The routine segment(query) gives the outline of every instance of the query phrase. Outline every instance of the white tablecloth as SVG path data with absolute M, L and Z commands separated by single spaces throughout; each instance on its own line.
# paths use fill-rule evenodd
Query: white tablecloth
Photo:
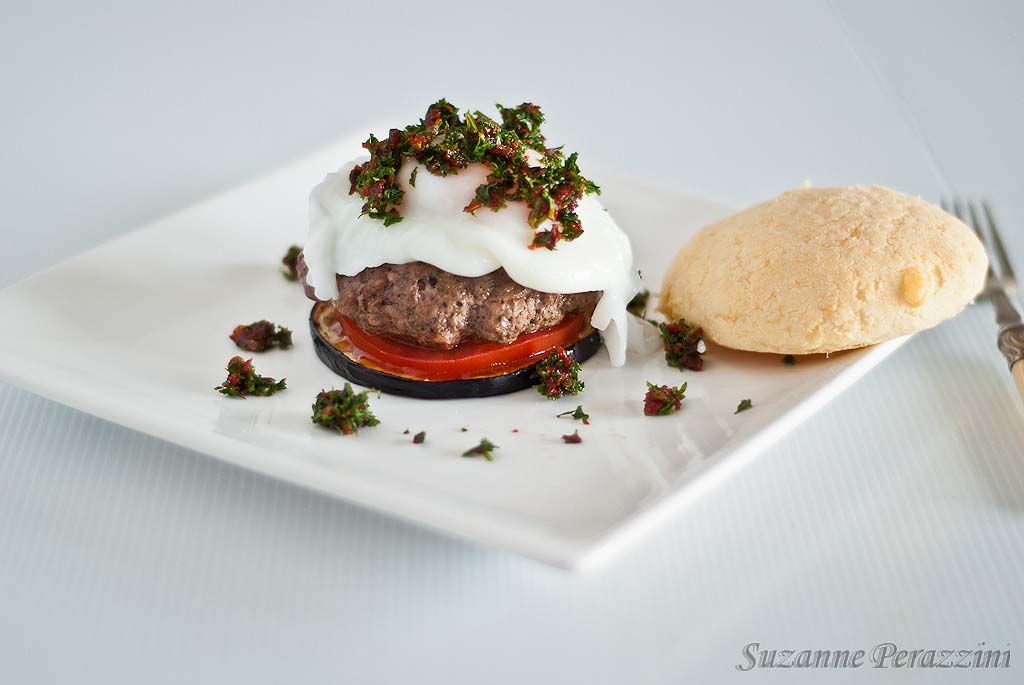
M 0 384 L 0 683 L 570 683 L 793 682 L 800 676 L 809 682 L 1022 682 L 1024 659 L 1024 410 L 995 347 L 990 308 L 982 304 L 912 342 L 750 467 L 625 556 L 593 574 L 575 575 L 447 538 L 222 464 Z M 0 23 L 0 204 L 3 208 L 2 286 L 386 116 L 412 119 L 438 96 L 472 108 L 532 99 L 548 112 L 551 138 L 600 163 L 737 206 L 757 201 L 809 179 L 816 184 L 881 183 L 931 198 L 950 192 L 991 197 L 1013 252 L 1024 259 L 1022 5 L 1009 3 L 817 3 L 684 5 L 632 2 L 609 8 L 593 3 L 318 4 L 291 9 L 219 2 L 172 9 L 122 2 L 118 7 L 11 5 Z M 981 673 L 947 669 L 736 670 L 753 641 L 765 649 L 869 649 L 888 641 L 904 649 L 1010 649 L 1012 667 Z

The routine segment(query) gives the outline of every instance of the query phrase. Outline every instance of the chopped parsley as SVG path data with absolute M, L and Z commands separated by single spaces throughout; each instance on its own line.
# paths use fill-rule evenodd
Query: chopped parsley
M 581 405 L 578 405 L 575 410 L 563 412 L 556 415 L 556 418 L 565 416 L 569 416 L 575 420 L 581 420 L 585 425 L 589 425 L 589 414 L 585 413 Z
M 286 379 L 278 381 L 273 378 L 258 375 L 252 363 L 252 359 L 244 360 L 239 356 L 234 356 L 229 361 L 226 367 L 228 374 L 224 382 L 213 389 L 227 396 L 243 399 L 247 396 L 269 396 L 278 391 L 286 389 Z
M 550 399 L 557 399 L 566 394 L 575 395 L 583 391 L 585 384 L 579 378 L 581 367 L 562 347 L 558 347 L 549 356 L 538 362 L 534 370 L 534 377 L 540 382 L 533 387 L 541 394 Z
M 468 450 L 461 455 L 464 457 L 482 457 L 489 461 L 493 461 L 493 450 L 499 447 L 490 442 L 487 438 L 483 438 L 478 445 Z
M 791 366 L 796 364 L 796 360 L 795 356 L 791 354 L 788 354 L 782 357 L 782 363 L 786 365 L 791 365 Z
M 568 444 L 578 444 L 582 443 L 582 438 L 579 434 L 578 429 L 572 434 L 562 435 L 561 437 L 564 442 Z
M 648 303 L 651 295 L 650 290 L 644 289 L 636 294 L 627 305 L 627 311 L 635 316 L 642 318 L 646 318 Z
M 341 433 L 347 435 L 356 433 L 360 427 L 377 426 L 380 422 L 370 410 L 368 402 L 369 390 L 355 393 L 350 384 L 346 383 L 343 389 L 322 390 L 317 396 L 312 408 L 312 423 L 336 430 Z
M 298 272 L 297 267 L 298 257 L 302 250 L 302 247 L 295 245 L 291 245 L 288 249 L 285 255 L 281 261 L 285 268 L 282 271 L 283 276 L 290 281 L 298 281 Z
M 239 325 L 235 327 L 229 337 L 241 349 L 252 352 L 261 352 L 276 347 L 283 350 L 292 347 L 292 332 L 287 328 L 270 322 L 266 320 L 260 320 L 247 325 Z
M 647 391 L 644 398 L 644 414 L 649 416 L 673 414 L 681 408 L 681 403 L 685 396 L 687 384 L 685 383 L 678 387 L 667 385 L 656 386 L 647 381 Z
M 511 108 L 497 105 L 501 123 L 479 111 L 460 114 L 458 108 L 442 99 L 430 106 L 419 123 L 392 130 L 381 140 L 372 135 L 362 145 L 370 154 L 369 160 L 354 167 L 350 174 L 350 193 L 364 198 L 362 213 L 389 226 L 402 221 L 401 207 L 405 192 L 397 182 L 397 174 L 405 158 L 414 159 L 435 175 L 456 174 L 474 162 L 487 166 L 488 176 L 467 201 L 464 211 L 472 213 L 484 208 L 497 212 L 511 202 L 523 202 L 529 207 L 528 222 L 535 232 L 530 248 L 554 249 L 559 240 L 571 241 L 583 233 L 583 227 L 576 211 L 580 199 L 587 194 L 600 194 L 599 187 L 580 173 L 576 153 L 565 155 L 560 147 L 548 148 L 539 129 L 545 118 L 537 105 L 526 103 Z M 409 184 L 414 187 L 418 165 L 410 175 Z M 528 150 L 539 156 L 539 161 L 530 161 Z M 536 230 L 549 221 L 545 230 Z
M 421 444 L 425 441 L 426 437 L 426 431 L 420 431 L 414 435 L 412 440 L 413 444 Z
M 738 405 L 734 414 L 737 414 L 744 411 L 751 409 L 753 406 L 751 399 L 742 399 Z
M 701 356 L 706 350 L 703 338 L 703 332 L 701 328 L 692 326 L 680 318 L 678 322 L 660 323 L 658 327 L 663 341 L 666 362 L 670 367 L 697 371 L 701 371 L 703 367 L 703 360 Z

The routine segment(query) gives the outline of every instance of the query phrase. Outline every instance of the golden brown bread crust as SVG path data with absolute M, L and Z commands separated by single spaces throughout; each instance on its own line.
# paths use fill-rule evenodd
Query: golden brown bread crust
M 724 346 L 745 350 L 790 354 L 830 352 L 873 344 L 930 327 L 957 314 L 982 288 L 987 267 L 985 251 L 977 237 L 965 224 L 930 203 L 881 186 L 793 190 L 704 228 L 681 249 L 664 278 L 659 309 L 670 318 L 682 318 L 703 328 L 708 338 Z

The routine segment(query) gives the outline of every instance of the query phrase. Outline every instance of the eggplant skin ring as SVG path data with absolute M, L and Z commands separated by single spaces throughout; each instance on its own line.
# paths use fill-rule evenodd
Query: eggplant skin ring
M 322 317 L 323 307 L 330 308 L 330 303 L 316 303 L 310 312 L 309 325 L 315 351 L 318 357 L 331 371 L 356 384 L 390 394 L 423 399 L 451 399 L 489 397 L 515 392 L 532 387 L 536 382 L 533 376 L 534 364 L 502 375 L 459 380 L 429 381 L 404 377 L 364 366 L 333 345 L 325 335 L 318 320 Z M 603 344 L 599 331 L 595 330 L 565 349 L 567 353 L 577 361 L 582 363 L 594 355 Z

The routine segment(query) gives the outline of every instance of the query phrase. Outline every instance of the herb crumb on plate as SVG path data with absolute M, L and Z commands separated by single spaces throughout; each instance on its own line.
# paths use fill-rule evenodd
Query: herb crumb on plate
M 265 377 L 257 374 L 251 358 L 246 361 L 239 356 L 235 356 L 230 359 L 226 367 L 228 374 L 224 382 L 213 389 L 226 396 L 243 399 L 248 396 L 269 396 L 281 390 L 286 389 L 286 378 L 278 381 L 271 377 Z
M 562 435 L 561 438 L 565 443 L 570 444 L 579 444 L 583 442 L 582 438 L 579 434 L 578 428 L 571 434 Z
M 685 396 L 687 382 L 677 387 L 666 385 L 657 386 L 647 381 L 647 391 L 645 395 L 643 413 L 648 416 L 673 414 L 681 408 L 681 403 Z
M 476 446 L 471 448 L 463 453 L 462 456 L 467 458 L 478 457 L 482 457 L 488 461 L 493 461 L 493 450 L 498 448 L 498 446 L 492 443 L 485 437 L 481 439 L 480 443 Z
M 317 396 L 313 406 L 312 422 L 337 431 L 342 434 L 349 435 L 356 433 L 359 428 L 379 425 L 379 421 L 369 408 L 368 396 L 371 391 L 367 390 L 357 393 L 353 391 L 351 384 L 346 383 L 343 389 L 322 390 Z
M 229 337 L 239 348 L 251 352 L 261 352 L 276 347 L 282 350 L 289 349 L 292 345 L 292 330 L 271 322 L 264 319 L 245 325 L 236 325 Z
M 575 410 L 566 411 L 556 415 L 556 419 L 565 416 L 569 416 L 575 420 L 581 420 L 584 425 L 589 425 L 589 421 L 590 415 L 583 411 L 582 405 L 578 405 Z

